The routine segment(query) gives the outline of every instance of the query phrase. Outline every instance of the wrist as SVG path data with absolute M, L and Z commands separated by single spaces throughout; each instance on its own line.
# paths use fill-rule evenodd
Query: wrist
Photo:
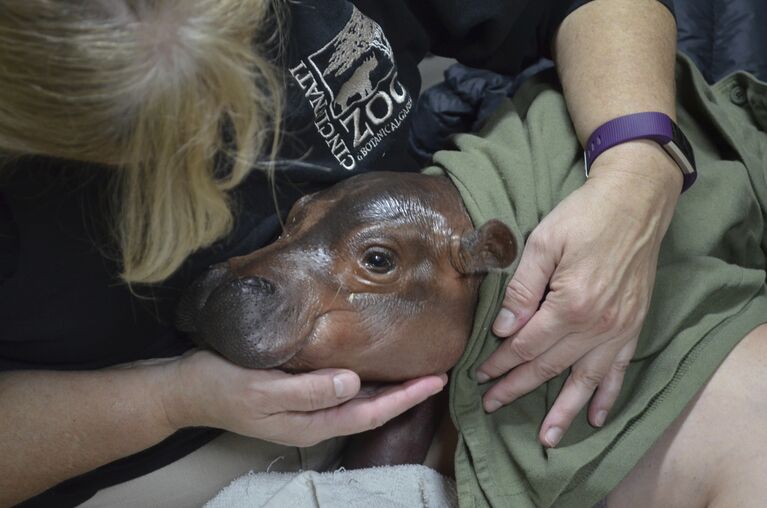
M 641 223 L 656 224 L 663 232 L 669 225 L 681 195 L 683 177 L 676 163 L 653 141 L 641 140 L 618 145 L 605 152 L 593 166 L 587 185 L 600 187 L 602 195 L 612 203 L 615 210 L 621 210 Z
M 157 418 L 160 425 L 166 428 L 172 433 L 184 428 L 194 425 L 186 398 L 185 384 L 181 378 L 183 368 L 182 359 L 155 367 L 155 383 L 157 398 Z
M 683 176 L 677 164 L 658 143 L 648 140 L 636 140 L 617 145 L 605 151 L 594 163 L 589 172 L 589 179 L 600 179 L 609 178 L 624 181 L 628 184 L 659 193 L 668 194 L 678 198 L 683 184 Z M 636 189 L 629 186 L 625 191 L 630 192 Z
M 590 168 L 600 155 L 619 145 L 636 140 L 648 140 L 654 142 L 656 147 L 660 147 L 678 167 L 682 174 L 682 192 L 690 187 L 696 179 L 695 159 L 693 150 L 687 138 L 670 116 L 658 111 L 647 111 L 621 116 L 607 122 L 596 129 L 589 138 L 584 147 L 584 161 L 586 174 L 588 177 Z M 667 165 L 659 161 L 658 168 Z

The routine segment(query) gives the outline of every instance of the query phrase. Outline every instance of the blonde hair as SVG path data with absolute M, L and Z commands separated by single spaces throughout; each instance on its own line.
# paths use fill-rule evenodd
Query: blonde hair
M 92 0 L 85 2 L 66 0 L 1 0 L 0 5 L 0 150 L 8 154 L 35 154 L 107 164 L 114 167 L 114 231 L 119 244 L 124 281 L 146 283 L 160 281 L 171 275 L 191 252 L 214 243 L 232 228 L 233 218 L 228 194 L 255 166 L 266 151 L 268 160 L 276 154 L 280 124 L 283 83 L 269 56 L 279 38 L 277 8 L 268 0 Z

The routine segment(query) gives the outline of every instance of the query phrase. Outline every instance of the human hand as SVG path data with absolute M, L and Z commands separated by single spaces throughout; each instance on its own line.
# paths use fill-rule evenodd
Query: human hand
M 502 307 L 493 325 L 494 334 L 506 340 L 477 370 L 477 380 L 482 382 L 505 375 L 484 396 L 484 408 L 491 412 L 531 391 L 571 367 L 571 371 L 561 391 L 542 424 L 538 438 L 544 446 L 555 447 L 578 413 L 591 400 L 587 417 L 592 425 L 601 427 L 619 394 L 625 371 L 635 351 L 640 330 L 648 309 L 655 278 L 660 244 L 671 220 L 682 185 L 681 173 L 673 161 L 655 144 L 644 141 L 623 144 L 606 151 L 594 164 L 588 181 L 559 204 L 530 235 L 515 273 L 508 285 Z
M 165 365 L 168 382 L 163 398 L 168 424 L 174 430 L 189 426 L 205 426 L 225 429 L 236 433 L 286 445 L 306 447 L 332 437 L 363 432 L 377 427 L 442 390 L 447 380 L 446 376 L 428 376 L 390 387 L 371 396 L 357 397 L 360 387 L 359 377 L 349 370 L 325 369 L 303 374 L 292 375 L 278 370 L 255 370 L 241 368 L 208 351 L 198 351 Z

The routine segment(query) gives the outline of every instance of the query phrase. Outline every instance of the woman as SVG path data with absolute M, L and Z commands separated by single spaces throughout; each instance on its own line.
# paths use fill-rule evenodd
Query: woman
M 582 141 L 606 121 L 632 112 L 661 111 L 673 118 L 674 22 L 668 10 L 657 1 L 599 0 L 592 2 L 491 2 L 446 5 L 442 2 L 348 2 L 180 1 L 107 0 L 85 4 L 51 0 L 10 0 L 0 6 L 0 147 L 6 155 L 0 208 L 2 303 L 0 447 L 2 504 L 16 503 L 47 490 L 28 505 L 75 505 L 102 488 L 138 477 L 178 460 L 217 436 L 208 426 L 280 443 L 304 445 L 374 427 L 443 388 L 439 377 L 416 380 L 369 400 L 350 400 L 359 390 L 359 378 L 349 371 L 320 372 L 295 377 L 276 372 L 243 371 L 204 351 L 181 356 L 193 346 L 169 325 L 177 292 L 207 265 L 267 243 L 279 233 L 279 213 L 300 195 L 357 172 L 381 168 L 417 170 L 404 149 L 406 126 L 420 83 L 415 66 L 428 50 L 452 55 L 469 64 L 515 73 L 554 47 L 573 122 Z M 590 412 L 597 425 L 621 383 L 620 366 L 630 357 L 641 320 L 599 320 L 624 298 L 640 313 L 649 298 L 651 276 L 658 246 L 681 188 L 681 172 L 656 144 L 639 142 L 618 145 L 594 162 L 592 174 L 609 174 L 571 200 L 586 205 L 605 194 L 621 195 L 619 211 L 605 207 L 585 213 L 559 212 L 539 234 L 549 261 L 539 273 L 522 268 L 508 303 L 517 319 L 499 318 L 497 333 L 508 337 L 533 316 L 548 278 L 571 281 L 552 285 L 552 306 L 590 277 L 589 246 L 556 234 L 574 220 L 606 235 L 601 256 L 636 245 L 631 266 L 601 267 L 607 286 L 590 310 L 558 322 L 546 345 L 576 327 L 591 338 L 560 360 L 589 382 L 561 394 L 541 432 L 565 428 L 599 385 Z M 517 368 L 495 389 L 488 411 L 541 381 Z M 519 362 L 500 356 L 485 375 L 498 376 Z M 163 498 L 167 491 L 147 494 L 146 505 Z M 639 243 L 649 232 L 658 242 Z M 619 241 L 610 228 L 627 231 Z M 535 365 L 535 351 L 523 357 Z

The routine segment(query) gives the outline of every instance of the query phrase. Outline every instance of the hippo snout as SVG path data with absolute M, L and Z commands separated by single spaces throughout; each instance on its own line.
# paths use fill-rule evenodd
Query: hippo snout
M 238 279 L 238 282 L 246 288 L 251 288 L 255 291 L 259 291 L 263 295 L 267 296 L 275 294 L 275 288 L 274 284 L 267 280 L 263 278 L 257 277 L 245 277 Z
M 234 276 L 229 270 L 226 263 L 221 263 L 211 267 L 191 284 L 182 295 L 176 309 L 176 320 L 175 324 L 178 329 L 184 332 L 194 335 L 198 328 L 197 323 L 199 315 L 212 292 L 226 281 L 231 280 Z
M 180 302 L 177 312 L 180 329 L 189 333 L 199 345 L 213 349 L 232 362 L 247 368 L 270 368 L 282 364 L 294 354 L 289 339 L 278 333 L 280 327 L 276 326 L 275 317 L 283 313 L 285 304 L 275 283 L 257 276 L 235 277 L 225 265 L 216 265 L 191 286 Z

